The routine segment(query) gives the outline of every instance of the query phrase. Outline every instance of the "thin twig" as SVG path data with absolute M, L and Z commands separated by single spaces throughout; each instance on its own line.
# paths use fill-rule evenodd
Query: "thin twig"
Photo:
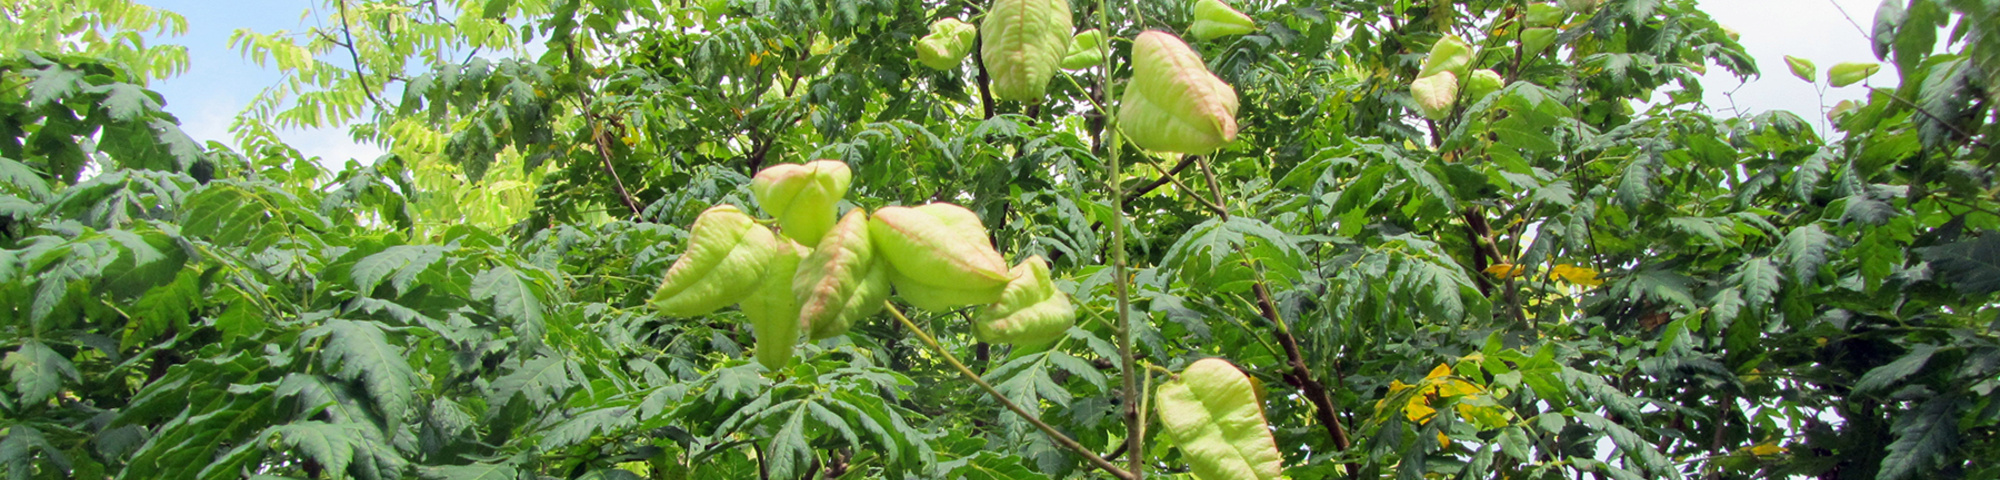
M 1315 407 L 1315 416 L 1326 429 L 1338 449 L 1344 451 L 1351 447 L 1351 442 L 1335 411 L 1335 407 L 1324 385 L 1317 381 L 1304 361 L 1296 340 L 1277 310 L 1260 268 L 1253 264 L 1245 262 L 1253 276 L 1252 288 L 1258 300 L 1257 307 L 1264 317 L 1278 328 L 1274 335 L 1284 349 L 1291 372 L 1285 374 L 1286 379 L 1300 390 Z M 1207 162 L 1200 160 L 1200 167 L 1217 202 L 1222 202 L 1220 184 Z M 1219 207 L 1220 214 L 1225 221 L 1229 219 L 1227 209 Z M 1347 467 L 1350 472 L 1358 472 L 1358 465 L 1351 464 Z
M 1131 473 L 1117 466 L 1076 441 L 1058 431 L 1009 399 L 989 383 L 972 371 L 953 355 L 942 347 L 940 343 L 918 326 L 893 305 L 888 304 L 886 310 L 905 327 L 967 379 L 973 382 L 999 403 L 1022 418 L 1029 422 L 1058 443 L 1080 455 L 1095 466 L 1121 479 L 1137 479 Z
M 387 110 L 387 104 L 377 97 L 368 84 L 367 76 L 362 66 L 362 62 L 358 55 L 349 26 L 349 17 L 346 6 L 346 0 L 335 0 L 341 17 L 340 24 L 343 35 L 346 39 L 346 48 L 353 62 L 358 82 L 367 97 L 379 108 Z

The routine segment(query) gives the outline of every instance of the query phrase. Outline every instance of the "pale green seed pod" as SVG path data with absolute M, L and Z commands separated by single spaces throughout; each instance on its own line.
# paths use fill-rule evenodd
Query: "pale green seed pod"
M 1225 36 L 1243 35 L 1259 30 L 1253 19 L 1230 6 L 1221 0 L 1196 0 L 1193 12 L 1194 21 L 1189 29 L 1192 36 L 1201 42 Z
M 741 309 L 751 322 L 756 339 L 755 358 L 769 370 L 776 371 L 788 364 L 800 337 L 800 303 L 791 288 L 791 283 L 803 258 L 810 253 L 809 249 L 788 239 L 778 238 L 780 245 L 771 257 L 764 274 L 765 280 L 754 294 L 742 301 Z
M 1164 383 L 1157 389 L 1154 402 L 1159 418 L 1182 452 L 1194 477 L 1201 480 L 1275 480 L 1282 476 L 1282 456 L 1269 429 L 1261 402 L 1262 396 L 1255 382 L 1230 362 L 1217 358 L 1208 358 L 1194 362 L 1181 372 L 1176 380 Z
M 1504 79 L 1495 71 L 1488 69 L 1473 70 L 1471 75 L 1466 81 L 1464 97 L 1468 104 L 1475 103 L 1482 99 L 1487 95 L 1498 90 L 1504 86 Z
M 1045 98 L 1047 85 L 1056 73 L 1069 47 L 1073 28 L 1070 6 L 1066 0 L 996 0 L 989 8 L 979 30 L 984 37 L 981 49 L 982 59 L 990 77 L 990 90 L 993 97 L 999 100 L 1038 102 Z
M 1524 52 L 1530 55 L 1540 54 L 1555 42 L 1559 33 L 1553 28 L 1529 28 L 1522 31 L 1521 36 L 1521 44 Z
M 1017 265 L 1011 271 L 1017 276 L 1002 292 L 1000 300 L 983 308 L 974 322 L 975 333 L 983 342 L 1010 344 L 1030 348 L 1046 345 L 1062 337 L 1074 323 L 1076 311 L 1068 296 L 1055 288 L 1046 262 L 1039 256 L 1033 256 Z
M 771 231 L 732 205 L 718 205 L 703 212 L 694 223 L 686 249 L 665 274 L 662 283 L 648 303 L 667 315 L 685 317 L 703 315 L 738 302 L 754 293 L 759 286 L 767 266 L 780 244 Z
M 1548 3 L 1535 3 L 1527 5 L 1526 20 L 1529 25 L 1536 27 L 1554 27 L 1560 24 L 1569 13 L 1562 8 Z
M 1118 117 L 1121 130 L 1137 145 L 1149 150 L 1190 154 L 1205 154 L 1213 152 L 1234 139 L 1239 128 L 1234 118 L 1239 103 L 1233 88 L 1211 73 L 1196 53 L 1175 35 L 1157 31 L 1147 31 L 1136 37 L 1132 51 L 1134 75 L 1125 92 Z
M 1586 13 L 1598 7 L 1602 0 L 1560 0 L 1563 7 L 1573 13 Z
M 1423 62 L 1418 78 L 1429 77 L 1441 72 L 1449 72 L 1454 74 L 1456 78 L 1462 78 L 1466 75 L 1473 58 L 1471 47 L 1460 37 L 1452 35 L 1443 38 L 1434 43 L 1429 53 Z
M 901 298 L 918 308 L 935 311 L 998 301 L 1001 291 L 1014 277 L 1002 257 L 992 245 L 978 216 L 964 207 L 943 203 L 934 203 L 916 207 L 885 207 L 877 211 L 868 224 L 871 239 L 880 255 L 891 268 L 889 278 Z
M 834 225 L 837 205 L 850 186 L 851 172 L 844 162 L 830 160 L 818 160 L 802 164 L 783 164 L 765 168 L 754 177 L 750 188 L 765 213 L 776 219 L 784 235 L 805 245 L 816 245 L 821 238 Z
M 1411 86 L 1411 92 L 1424 116 L 1434 120 L 1440 120 L 1449 116 L 1454 106 L 1458 89 L 1458 81 L 1456 76 L 1448 70 L 1415 80 Z
M 813 340 L 844 334 L 855 322 L 873 315 L 882 309 L 889 292 L 885 265 L 881 264 L 870 241 L 866 214 L 859 209 L 854 209 L 841 219 L 821 240 L 816 248 L 801 261 L 791 283 L 791 292 L 800 302 L 799 322 Z
M 977 27 L 954 18 L 945 18 L 932 24 L 929 34 L 919 39 L 916 46 L 919 63 L 930 68 L 941 70 L 950 70 L 959 67 L 969 54 L 977 36 Z
M 1070 70 L 1080 70 L 1103 64 L 1104 54 L 1105 36 L 1099 29 L 1091 29 L 1076 35 L 1072 40 L 1068 54 L 1064 58 L 1061 64 L 1062 68 Z

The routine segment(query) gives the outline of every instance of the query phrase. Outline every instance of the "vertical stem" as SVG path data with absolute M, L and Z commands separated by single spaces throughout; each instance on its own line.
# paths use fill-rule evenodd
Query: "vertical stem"
M 1115 111 L 1106 109 L 1102 112 L 1108 134 L 1108 171 L 1107 181 L 1114 211 L 1112 222 L 1112 256 L 1114 272 L 1114 287 L 1117 304 L 1116 320 L 1114 331 L 1118 345 L 1122 371 L 1123 409 L 1127 428 L 1126 445 L 1127 469 L 1134 478 L 1142 479 L 1145 475 L 1144 428 L 1140 412 L 1144 393 L 1138 383 L 1139 370 L 1134 352 L 1130 320 L 1130 309 L 1125 232 L 1127 228 L 1124 215 L 1124 197 L 1120 159 L 1122 140 Z M 1112 96 L 1108 81 L 1114 70 L 1108 40 L 1100 45 L 1104 70 L 1098 79 L 1107 100 Z M 1097 0 L 1098 27 L 1108 38 L 1115 37 L 1118 31 L 1111 29 L 1106 0 Z

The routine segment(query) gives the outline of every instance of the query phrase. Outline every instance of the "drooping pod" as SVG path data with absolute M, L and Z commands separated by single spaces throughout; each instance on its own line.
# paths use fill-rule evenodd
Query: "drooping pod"
M 1495 71 L 1488 69 L 1479 69 L 1471 72 L 1470 76 L 1465 81 L 1463 98 L 1469 103 L 1476 103 L 1487 95 L 1498 90 L 1504 86 L 1504 79 Z
M 1061 67 L 1068 70 L 1078 70 L 1087 69 L 1103 63 L 1104 55 L 1105 36 L 1101 30 L 1091 29 L 1078 34 L 1072 39 L 1068 54 L 1062 59 Z
M 845 333 L 855 322 L 880 312 L 889 293 L 887 272 L 870 241 L 866 214 L 858 208 L 845 215 L 821 240 L 816 248 L 801 261 L 791 283 L 792 294 L 798 299 L 800 328 L 808 332 L 810 339 L 821 339 Z
M 1234 117 L 1239 103 L 1233 88 L 1211 73 L 1196 53 L 1174 35 L 1158 31 L 1147 31 L 1136 37 L 1132 52 L 1134 75 L 1125 92 L 1119 114 L 1119 126 L 1136 145 L 1149 150 L 1190 154 L 1208 154 L 1235 139 L 1238 127 Z
M 958 307 L 989 303 L 999 300 L 1002 289 L 1015 277 L 988 238 L 982 223 L 975 213 L 954 204 L 935 203 L 914 207 L 891 206 L 879 209 L 868 223 L 871 239 L 890 268 L 889 278 L 899 296 L 912 305 L 925 310 L 942 311 Z
M 977 36 L 977 27 L 954 18 L 946 18 L 932 23 L 929 34 L 919 39 L 916 45 L 919 63 L 930 68 L 941 70 L 949 70 L 957 68 L 969 54 Z
M 694 316 L 707 314 L 740 301 L 755 292 L 763 279 L 766 267 L 780 244 L 772 232 L 732 205 L 718 205 L 703 212 L 694 222 L 686 249 L 669 269 L 649 303 L 665 314 L 675 316 Z
M 779 370 L 788 364 L 800 336 L 800 303 L 792 291 L 791 284 L 800 263 L 811 250 L 788 239 L 778 238 L 779 245 L 767 265 L 764 274 L 765 280 L 754 294 L 742 301 L 741 309 L 751 322 L 756 339 L 755 358 L 769 370 Z
M 1073 29 L 1070 6 L 1066 0 L 996 0 L 989 8 L 979 30 L 984 37 L 981 46 L 982 60 L 990 76 L 990 90 L 994 98 L 1001 100 L 1039 102 L 1045 97 L 1047 85 L 1060 66 L 1063 57 L 1068 53 Z
M 1271 480 L 1281 478 L 1282 459 L 1263 412 L 1262 397 L 1255 382 L 1232 363 L 1218 358 L 1208 358 L 1194 362 L 1182 371 L 1176 380 L 1164 383 L 1156 391 L 1154 403 L 1162 423 L 1181 449 L 1194 476 L 1202 480 Z
M 1425 117 L 1435 120 L 1445 119 L 1451 113 L 1458 91 L 1458 80 L 1456 75 L 1449 71 L 1445 71 L 1416 79 L 1411 86 L 1411 93 Z
M 1422 64 L 1418 78 L 1429 77 L 1442 72 L 1449 72 L 1460 78 L 1465 76 L 1473 59 L 1471 47 L 1461 38 L 1455 35 L 1448 35 L 1435 42 Z
M 834 224 L 838 202 L 846 193 L 851 183 L 851 172 L 844 162 L 829 160 L 817 160 L 803 164 L 783 164 L 765 168 L 752 179 L 751 191 L 764 211 L 776 219 L 784 235 L 805 245 L 816 245 L 820 239 Z
M 1012 268 L 1012 273 L 1017 277 L 1004 288 L 1000 300 L 981 310 L 974 323 L 975 333 L 982 341 L 1032 347 L 1049 344 L 1060 338 L 1074 323 L 1076 312 L 1067 295 L 1057 290 L 1052 283 L 1049 268 L 1041 256 L 1033 256 Z
M 1196 0 L 1193 12 L 1194 21 L 1190 27 L 1190 32 L 1198 41 L 1205 41 L 1225 36 L 1243 35 L 1254 32 L 1258 29 L 1253 19 L 1230 6 L 1222 0 Z

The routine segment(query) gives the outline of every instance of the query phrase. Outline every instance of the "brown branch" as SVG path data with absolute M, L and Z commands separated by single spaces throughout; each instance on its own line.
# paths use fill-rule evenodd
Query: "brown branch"
M 1286 354 L 1291 371 L 1283 375 L 1287 382 L 1300 389 L 1309 401 L 1316 406 L 1315 417 L 1325 428 L 1339 450 L 1348 450 L 1351 446 L 1351 441 L 1335 411 L 1335 407 L 1325 386 L 1314 379 L 1303 358 L 1297 342 L 1276 310 L 1275 303 L 1263 281 L 1252 283 L 1253 290 L 1257 297 L 1259 309 L 1265 318 L 1279 326 L 1275 335 Z M 1349 472 L 1358 472 L 1358 465 L 1348 465 Z
M 1258 268 L 1245 262 L 1253 275 L 1252 287 L 1258 301 L 1257 306 L 1261 314 L 1277 328 L 1274 334 L 1285 352 L 1290 371 L 1284 374 L 1287 382 L 1300 389 L 1302 394 L 1315 406 L 1315 417 L 1325 428 L 1338 449 L 1343 451 L 1351 448 L 1351 441 L 1336 412 L 1336 408 L 1325 386 L 1315 379 L 1305 362 L 1296 340 L 1277 310 L 1266 281 Z M 1223 205 L 1219 182 L 1207 162 L 1201 161 L 1201 169 L 1219 206 Z M 1350 474 L 1359 471 L 1359 464 L 1348 464 Z M 1224 220 L 1229 219 L 1226 207 L 1221 207 L 1220 214 Z
M 353 62 L 358 81 L 365 95 L 379 108 L 388 110 L 387 104 L 377 97 L 368 84 L 366 73 L 363 71 L 362 62 L 358 55 L 349 26 L 349 17 L 346 6 L 346 0 L 336 0 L 337 5 L 340 16 L 340 25 L 343 35 L 346 39 L 345 46 Z
M 1127 194 L 1125 201 L 1131 202 L 1172 181 L 1172 177 L 1195 163 L 1200 156 L 1196 155 L 1185 155 L 1174 167 L 1153 181 L 1146 184 Z
M 643 209 L 627 189 L 615 169 L 612 154 L 612 140 L 609 133 L 603 126 L 598 116 L 592 110 L 593 103 L 587 82 L 578 81 L 577 95 L 581 103 L 582 112 L 592 131 L 592 137 L 601 160 L 601 167 L 612 179 L 614 189 L 620 199 L 631 211 L 635 219 L 642 217 Z M 565 47 L 567 56 L 570 60 L 572 73 L 581 76 L 583 62 L 580 58 L 573 42 Z

